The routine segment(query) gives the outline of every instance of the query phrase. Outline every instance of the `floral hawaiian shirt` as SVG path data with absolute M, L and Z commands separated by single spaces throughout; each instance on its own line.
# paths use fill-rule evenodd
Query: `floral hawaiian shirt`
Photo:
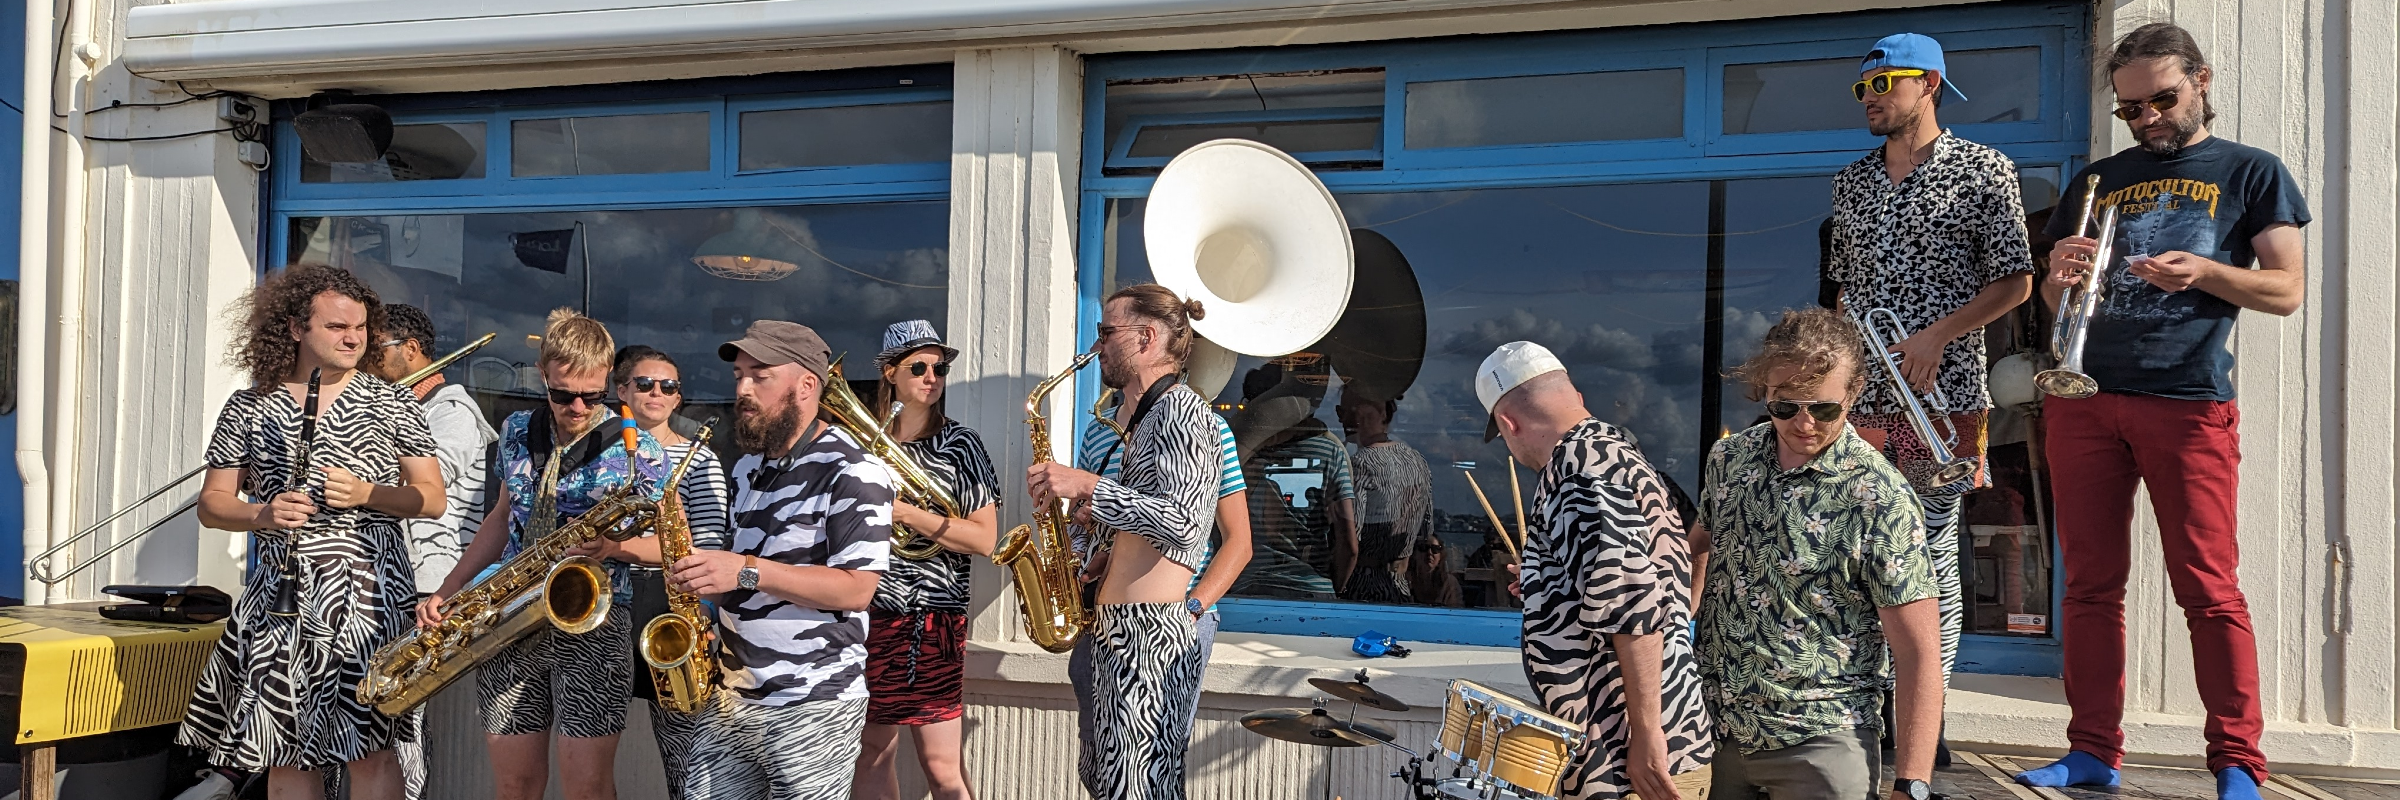
M 1892 683 L 1878 609 L 1937 597 L 1922 512 L 1904 478 L 1851 428 L 1808 465 L 1782 470 L 1772 423 L 1763 423 L 1719 441 L 1706 460 L 1700 515 L 1714 542 L 1698 622 L 1700 671 L 1719 739 L 1746 752 L 1787 748 L 1811 738 L 1871 724 L 1880 718 L 1883 692 Z
M 610 414 L 580 441 L 560 451 L 566 459 L 558 478 L 556 510 L 560 524 L 574 520 L 598 505 L 610 492 L 632 480 L 642 481 L 644 498 L 656 499 L 664 494 L 658 489 L 669 470 L 664 451 L 646 431 L 638 433 L 639 463 L 629 465 L 624 448 L 619 417 Z M 510 498 L 510 539 L 498 564 L 505 564 L 529 545 L 527 528 L 537 500 L 542 473 L 532 452 L 536 442 L 547 443 L 550 437 L 533 429 L 537 423 L 548 429 L 546 409 L 513 413 L 503 423 L 499 452 L 499 472 Z M 632 588 L 625 564 L 612 560 L 603 563 L 614 585 L 614 602 L 621 606 L 631 602 Z

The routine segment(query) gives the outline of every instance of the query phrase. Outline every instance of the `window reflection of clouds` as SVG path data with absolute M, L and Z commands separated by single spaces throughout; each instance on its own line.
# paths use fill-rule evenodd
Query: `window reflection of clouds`
M 766 208 L 806 254 L 793 274 L 774 282 L 732 281 L 708 275 L 689 259 L 698 244 L 732 224 L 733 209 L 676 209 L 563 213 L 293 219 L 293 263 L 335 262 L 359 272 L 388 301 L 425 306 L 447 347 L 492 330 L 502 337 L 476 359 L 499 359 L 472 373 L 466 365 L 452 371 L 453 379 L 479 386 L 508 381 L 510 368 L 534 362 L 524 337 L 539 333 L 551 308 L 581 305 L 588 276 L 591 315 L 609 325 L 620 345 L 650 344 L 678 359 L 694 403 L 730 402 L 730 376 L 714 349 L 759 318 L 790 319 L 816 327 L 836 352 L 871 353 L 879 346 L 882 327 L 900 319 L 925 318 L 943 326 L 947 305 L 947 204 L 934 201 Z M 572 229 L 579 220 L 589 237 L 591 268 L 587 275 L 581 244 L 570 245 L 563 273 L 546 272 L 518 261 L 510 234 Z

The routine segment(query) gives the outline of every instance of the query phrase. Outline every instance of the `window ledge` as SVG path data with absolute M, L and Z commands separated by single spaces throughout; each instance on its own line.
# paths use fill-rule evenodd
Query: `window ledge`
M 1374 687 L 1416 708 L 1440 709 L 1449 681 L 1461 677 L 1519 697 L 1531 697 L 1518 649 L 1510 648 L 1411 643 L 1412 657 L 1368 659 L 1351 653 L 1348 639 L 1267 634 L 1226 632 L 1218 634 L 1202 689 L 1210 693 L 1305 699 L 1323 695 L 1306 681 L 1319 677 L 1348 680 L 1365 668 Z M 1067 654 L 1051 654 L 1030 643 L 1015 641 L 977 641 L 969 643 L 969 678 L 1025 683 L 1068 684 Z

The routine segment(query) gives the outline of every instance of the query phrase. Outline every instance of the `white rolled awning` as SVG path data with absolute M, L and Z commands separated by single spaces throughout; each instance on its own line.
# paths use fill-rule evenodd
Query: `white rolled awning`
M 152 78 L 189 80 L 540 63 L 772 50 L 787 51 L 843 47 L 945 44 L 1020 37 L 1092 35 L 1214 25 L 1296 24 L 1372 15 L 1524 5 L 1550 0 L 199 0 L 131 8 L 124 61 L 131 71 Z

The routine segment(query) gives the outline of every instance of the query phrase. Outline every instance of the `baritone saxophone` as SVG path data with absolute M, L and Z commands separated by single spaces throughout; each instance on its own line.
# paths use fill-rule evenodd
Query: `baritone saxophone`
M 1091 621 L 1091 610 L 1084 606 L 1080 580 L 1081 566 L 1065 528 L 1069 518 L 1063 501 L 1056 500 L 1033 509 L 1033 524 L 1017 526 L 1002 537 L 992 556 L 995 562 L 1009 569 L 1029 637 L 1047 652 L 1060 653 L 1070 651 Z M 1026 400 L 1027 424 L 1034 458 L 1046 461 L 1052 451 L 1047 421 L 1040 409 L 1047 394 L 1098 357 L 1096 352 L 1083 353 L 1064 370 L 1040 382 Z
M 669 611 L 650 620 L 640 633 L 637 649 L 650 669 L 659 705 L 678 714 L 694 714 L 706 707 L 717 678 L 716 661 L 706 634 L 713 627 L 697 595 L 677 589 L 672 580 L 664 581 Z M 655 532 L 660 548 L 662 569 L 690 555 L 693 549 L 692 533 L 677 492 L 669 491 L 662 499 Z M 677 479 L 698 449 L 705 446 L 718 420 L 712 418 L 693 436 L 694 447 L 676 468 Z
M 662 515 L 662 502 L 645 497 L 638 481 L 629 481 L 611 491 L 585 514 L 538 536 L 490 576 L 459 592 L 443 603 L 444 619 L 432 628 L 418 627 L 376 650 L 356 691 L 357 701 L 393 718 L 403 715 L 513 643 L 547 625 L 569 634 L 587 633 L 605 625 L 615 595 L 611 579 L 597 558 L 565 555 L 567 550 L 599 538 L 624 541 L 656 528 Z M 687 453 L 668 479 L 663 491 L 670 498 L 693 454 Z M 553 458 L 543 486 L 555 486 L 558 458 Z M 537 500 L 537 518 L 547 515 Z

